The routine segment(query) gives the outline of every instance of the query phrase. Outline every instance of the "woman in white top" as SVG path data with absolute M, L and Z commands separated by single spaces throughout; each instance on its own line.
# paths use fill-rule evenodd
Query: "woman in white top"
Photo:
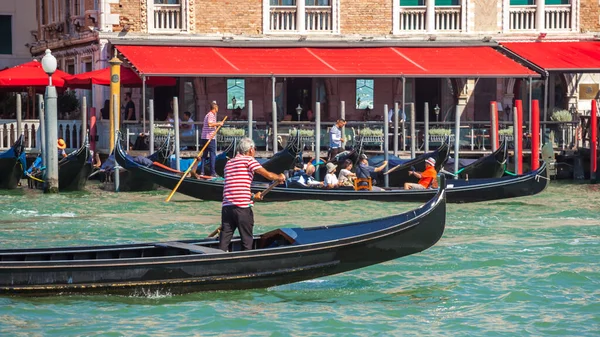
M 324 187 L 327 188 L 334 188 L 338 187 L 338 179 L 335 174 L 336 168 L 337 166 L 332 163 L 327 163 L 326 167 L 327 169 L 327 173 L 325 177 L 324 183 Z
M 353 181 L 355 177 L 356 179 L 356 174 L 355 174 L 351 172 L 353 165 L 352 161 L 350 159 L 346 159 L 342 165 L 342 168 L 339 174 L 338 182 L 339 186 L 353 186 Z

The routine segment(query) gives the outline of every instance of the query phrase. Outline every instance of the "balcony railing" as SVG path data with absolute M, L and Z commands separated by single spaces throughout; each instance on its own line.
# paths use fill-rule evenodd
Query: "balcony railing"
M 457 32 L 462 30 L 462 13 L 461 6 L 440 6 L 435 8 L 434 23 L 435 31 L 440 32 Z M 425 32 L 427 28 L 427 13 L 426 6 L 403 7 L 399 8 L 399 30 L 405 32 Z
M 527 5 L 525 6 L 511 6 L 509 14 L 509 29 L 518 31 L 525 30 L 535 30 L 536 24 L 536 5 Z
M 461 6 L 442 6 L 435 8 L 435 31 L 461 31 Z
M 284 32 L 289 31 L 296 31 L 296 14 L 297 10 L 295 6 L 272 6 L 270 9 L 270 31 L 280 31 Z
M 571 13 L 571 4 L 566 5 L 547 5 L 545 8 L 545 29 L 550 30 L 572 30 Z
M 334 31 L 333 12 L 331 6 L 305 6 L 304 18 L 305 26 L 303 30 L 298 26 L 298 16 L 299 14 L 296 6 L 271 6 L 269 16 L 269 28 L 270 32 L 295 32 L 304 31 L 308 33 L 315 32 L 324 32 L 328 33 Z
M 333 23 L 332 8 L 329 6 L 307 6 L 306 11 L 305 28 L 307 32 L 331 32 L 333 29 Z
M 153 22 L 151 23 L 151 27 L 152 31 L 157 32 L 178 32 L 185 29 L 184 26 L 184 21 L 182 17 L 182 12 L 180 4 L 155 4 L 153 8 Z
M 513 31 L 543 30 L 556 31 L 570 31 L 573 27 L 571 12 L 572 10 L 571 4 L 565 5 L 545 5 L 544 28 L 537 27 L 536 19 L 537 9 L 535 5 L 519 6 L 511 6 L 509 13 L 509 29 Z
M 400 23 L 399 27 L 400 31 L 419 32 L 424 32 L 426 29 L 426 6 L 416 6 L 414 7 L 401 7 L 399 15 Z

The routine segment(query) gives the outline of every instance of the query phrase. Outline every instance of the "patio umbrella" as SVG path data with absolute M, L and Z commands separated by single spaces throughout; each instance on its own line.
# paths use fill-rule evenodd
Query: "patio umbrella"
M 92 84 L 107 86 L 110 86 L 110 67 L 69 76 L 65 78 L 66 86 L 70 88 L 87 89 L 91 89 Z M 121 69 L 121 85 L 125 87 L 142 87 L 142 80 L 132 69 L 123 67 Z M 164 86 L 174 86 L 176 83 L 176 79 L 172 77 L 146 77 L 146 85 L 151 87 Z
M 37 90 L 47 86 L 49 83 L 49 77 L 44 71 L 40 62 L 35 60 L 9 68 L 0 71 L 0 88 L 4 91 L 27 91 L 27 87 L 36 87 Z M 57 69 L 52 76 L 52 84 L 57 87 L 64 87 L 64 77 L 69 76 L 69 74 L 63 71 Z

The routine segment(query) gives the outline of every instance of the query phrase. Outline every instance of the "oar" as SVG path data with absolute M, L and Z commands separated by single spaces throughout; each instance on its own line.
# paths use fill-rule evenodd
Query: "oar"
M 395 171 L 399 169 L 402 165 L 401 163 L 400 165 L 398 165 L 394 167 L 383 173 L 385 175 L 386 175 Z
M 201 156 L 202 156 L 203 152 L 212 140 L 217 134 L 222 125 L 218 127 L 217 128 L 212 137 L 210 137 L 198 154 L 192 163 L 184 173 L 179 181 L 173 190 L 166 199 L 165 201 L 168 203 L 178 188 L 189 172 L 196 163 Z M 223 124 L 227 118 L 227 116 L 226 115 L 222 121 Z
M 275 187 L 280 184 L 279 181 L 274 181 L 273 183 L 269 185 L 266 189 L 258 193 L 261 193 L 261 199 L 269 192 Z M 207 237 L 209 238 L 213 237 L 219 233 L 221 229 L 221 225 L 220 225 Z

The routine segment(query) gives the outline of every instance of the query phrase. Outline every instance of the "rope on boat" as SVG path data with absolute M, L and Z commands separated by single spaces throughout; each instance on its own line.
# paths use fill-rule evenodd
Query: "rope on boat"
M 537 181 L 538 183 L 540 178 L 545 179 L 549 181 L 550 181 L 550 178 L 543 176 L 542 176 L 538 174 L 538 175 L 535 176 L 536 183 Z
M 504 173 L 511 176 L 517 176 L 518 174 L 511 172 L 507 170 L 505 170 Z

